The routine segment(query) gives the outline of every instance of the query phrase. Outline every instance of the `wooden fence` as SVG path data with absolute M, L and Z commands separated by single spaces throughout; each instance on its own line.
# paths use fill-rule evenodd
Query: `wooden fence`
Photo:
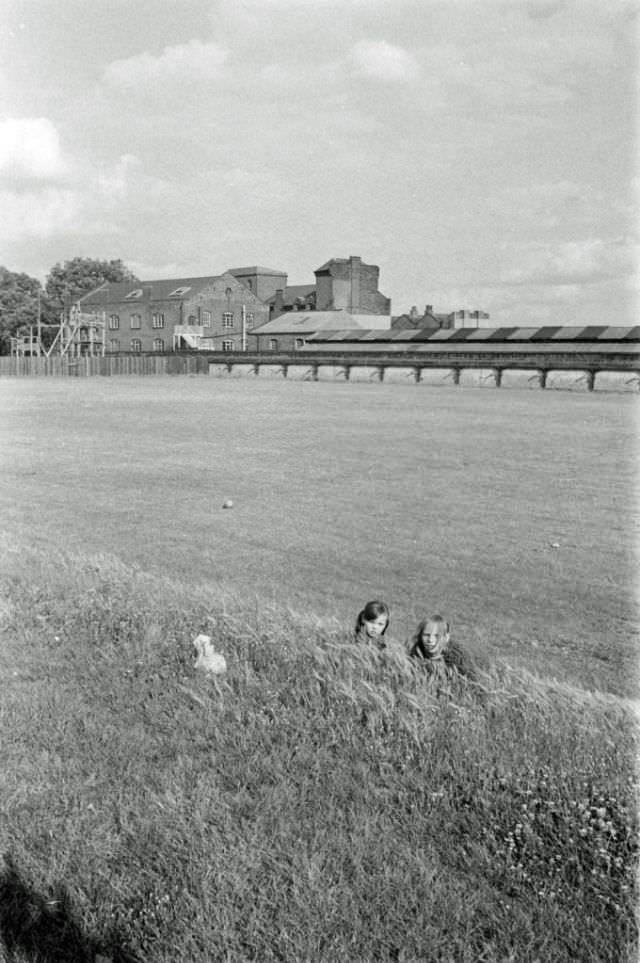
M 79 358 L 55 357 L 0 357 L 0 376 L 52 377 L 69 376 L 83 377 L 92 376 L 116 376 L 121 375 L 150 376 L 208 374 L 209 368 L 209 357 L 204 355 L 159 355 L 155 354 L 145 355 L 116 355 L 101 357 L 83 357 Z

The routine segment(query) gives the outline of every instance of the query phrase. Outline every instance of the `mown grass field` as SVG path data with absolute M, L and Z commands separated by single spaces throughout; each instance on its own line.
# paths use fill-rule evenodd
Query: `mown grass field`
M 0 932 L 10 959 L 84 961 L 101 952 L 115 961 L 317 961 L 636 960 L 636 698 L 637 690 L 637 400 L 627 397 L 370 385 L 223 383 L 215 379 L 0 381 L 2 593 L 0 660 L 1 812 Z M 407 663 L 400 646 L 420 617 L 435 608 L 452 618 L 455 634 L 483 664 L 482 687 L 439 693 Z M 351 648 L 347 633 L 362 602 L 380 595 L 391 605 L 394 649 L 384 660 Z M 211 633 L 229 661 L 228 678 L 218 685 L 194 675 L 191 639 L 199 630 Z

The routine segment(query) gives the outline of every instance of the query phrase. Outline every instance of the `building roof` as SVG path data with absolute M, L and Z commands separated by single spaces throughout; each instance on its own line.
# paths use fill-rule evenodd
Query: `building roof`
M 147 281 L 107 282 L 79 298 L 79 302 L 125 301 L 134 304 L 138 300 L 179 300 L 183 297 L 192 296 L 221 278 L 224 275 L 206 276 L 207 277 L 163 279 Z
M 336 331 L 351 332 L 364 329 L 385 330 L 390 329 L 390 316 L 386 315 L 352 314 L 344 310 L 333 311 L 294 311 L 286 312 L 278 317 L 252 329 L 251 335 L 310 333 L 320 331 L 325 332 Z
M 493 345 L 517 341 L 529 343 L 533 345 L 543 343 L 558 345 L 558 350 L 562 349 L 561 340 L 575 345 L 576 349 L 589 343 L 601 344 L 605 340 L 610 343 L 633 342 L 640 342 L 640 326 L 605 328 L 602 336 L 594 335 L 595 327 L 577 328 L 572 326 L 558 327 L 545 326 L 537 328 L 530 327 L 492 328 L 459 328 L 434 330 L 430 328 L 419 330 L 374 330 L 353 332 L 348 330 L 337 331 L 330 333 L 319 329 L 307 339 L 311 342 L 318 343 L 325 341 L 350 341 L 374 340 L 380 342 L 400 341 L 411 342 L 428 342 L 433 345 L 442 344 L 443 350 L 447 343 L 471 342 L 475 345 L 489 342 Z
M 287 277 L 287 272 L 262 266 L 249 266 L 247 267 L 239 267 L 228 269 L 227 272 L 234 275 L 267 275 L 271 276 L 274 275 Z

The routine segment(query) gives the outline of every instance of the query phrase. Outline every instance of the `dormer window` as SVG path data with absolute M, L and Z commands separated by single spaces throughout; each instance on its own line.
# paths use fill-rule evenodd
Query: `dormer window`
M 168 297 L 173 298 L 177 298 L 182 297 L 191 289 L 190 286 L 181 286 L 183 287 L 178 287 L 169 293 Z
M 124 300 L 133 300 L 141 298 L 143 295 L 143 289 L 135 289 L 126 295 Z

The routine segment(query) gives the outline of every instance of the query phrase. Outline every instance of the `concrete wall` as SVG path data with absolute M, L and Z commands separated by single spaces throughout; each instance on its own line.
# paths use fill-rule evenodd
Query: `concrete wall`
M 451 368 L 423 368 L 420 373 L 419 383 L 427 385 L 437 385 L 452 386 L 454 382 Z
M 601 391 L 638 392 L 640 389 L 640 378 L 630 372 L 603 372 L 595 373 L 594 390 Z
M 346 375 L 346 370 L 344 366 L 336 365 L 327 365 L 323 364 L 318 366 L 317 380 L 322 381 L 343 381 L 347 380 Z
M 384 383 L 395 383 L 412 384 L 416 383 L 416 370 L 411 367 L 389 367 L 384 370 L 383 379 Z
M 463 369 L 460 373 L 460 377 L 459 382 L 460 386 L 496 388 L 496 379 L 495 370 L 490 368 L 479 368 L 477 369 Z
M 546 384 L 546 389 L 566 390 L 577 391 L 588 391 L 587 377 L 585 372 L 575 371 L 549 371 L 547 375 Z
M 348 380 L 356 382 L 362 382 L 379 383 L 380 379 L 380 372 L 378 367 L 370 366 L 358 366 L 360 365 L 351 367 Z
M 311 365 L 299 365 L 289 364 L 287 370 L 287 380 L 304 381 L 311 381 L 315 380 L 315 375 Z
M 284 366 L 281 364 L 276 364 L 272 365 L 268 364 L 262 364 L 258 366 L 257 375 L 261 380 L 272 379 L 278 379 L 280 380 L 284 378 Z
M 525 370 L 515 369 L 505 369 L 502 374 L 502 387 L 507 388 L 540 389 L 540 373 L 534 369 Z

